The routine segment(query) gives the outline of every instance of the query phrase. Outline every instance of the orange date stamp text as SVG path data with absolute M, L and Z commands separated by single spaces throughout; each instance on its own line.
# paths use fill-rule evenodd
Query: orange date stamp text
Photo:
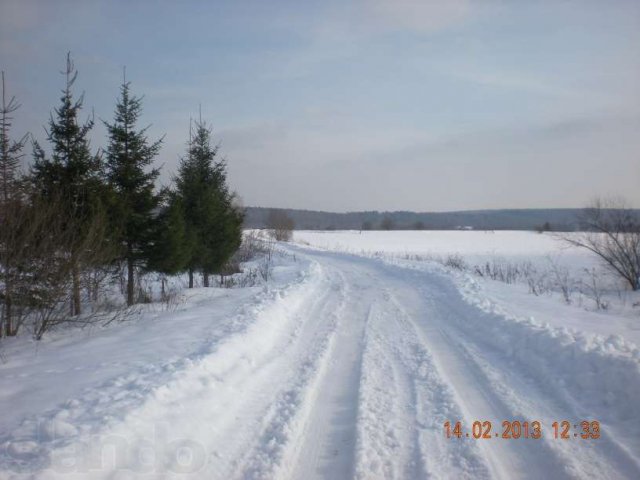
M 600 438 L 600 423 L 596 420 L 584 420 L 576 422 L 571 422 L 567 420 L 555 421 L 545 426 L 541 421 L 535 420 L 531 421 L 507 420 L 502 421 L 499 427 L 489 420 L 476 420 L 468 425 L 461 421 L 452 422 L 448 421 L 444 422 L 444 434 L 446 438 L 453 439 L 469 438 L 476 439 L 490 439 L 495 438 L 512 440 L 519 439 L 541 439 L 545 433 L 549 438 L 564 440 L 577 439 L 587 440 Z

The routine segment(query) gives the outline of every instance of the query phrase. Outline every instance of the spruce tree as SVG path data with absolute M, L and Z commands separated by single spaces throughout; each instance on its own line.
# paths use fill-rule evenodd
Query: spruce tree
M 15 236 L 11 226 L 10 217 L 16 213 L 16 202 L 21 202 L 18 186 L 18 170 L 27 135 L 16 141 L 10 139 L 10 129 L 13 119 L 12 114 L 21 106 L 13 96 L 7 101 L 4 72 L 2 71 L 2 104 L 0 108 L 0 274 L 0 297 L 3 302 L 0 323 L 0 337 L 13 335 L 17 332 L 13 325 L 12 299 L 13 295 L 13 287 L 14 253 L 13 249 Z
M 93 118 L 89 119 L 83 124 L 79 124 L 78 117 L 83 105 L 83 94 L 74 102 L 72 88 L 78 74 L 69 52 L 66 59 L 65 79 L 65 87 L 62 93 L 61 104 L 50 117 L 47 139 L 52 148 L 52 155 L 48 157 L 38 143 L 34 142 L 34 162 L 31 173 L 32 180 L 39 194 L 56 201 L 62 201 L 67 204 L 66 213 L 69 219 L 69 228 L 75 229 L 75 236 L 80 239 L 86 232 L 86 226 L 94 220 L 96 213 L 100 208 L 101 197 L 103 193 L 102 174 L 102 163 L 99 155 L 91 153 L 88 136 L 94 125 Z M 80 289 L 80 266 L 78 259 L 72 270 L 72 302 L 71 315 L 81 314 Z M 80 256 L 84 252 L 71 251 L 66 253 L 73 259 Z M 76 242 L 79 246 L 83 242 Z
M 182 201 L 185 213 L 186 230 L 195 243 L 191 257 L 187 263 L 189 275 L 189 287 L 193 288 L 193 273 L 199 270 L 203 275 L 204 286 L 209 286 L 209 275 L 220 270 L 240 244 L 242 217 L 241 212 L 233 207 L 233 196 L 229 191 L 226 182 L 226 165 L 224 160 L 217 158 L 218 148 L 211 143 L 211 129 L 200 119 L 195 125 L 195 132 L 188 145 L 187 157 L 181 161 L 176 181 L 177 191 Z
M 120 258 L 126 262 L 127 272 L 127 304 L 132 305 L 135 301 L 134 295 L 135 267 L 147 261 L 150 254 L 154 224 L 153 213 L 159 203 L 159 198 L 155 191 L 155 180 L 159 174 L 159 169 L 150 168 L 161 147 L 162 139 L 150 143 L 146 134 L 147 128 L 137 129 L 136 125 L 142 111 L 142 98 L 130 95 L 130 83 L 124 79 L 120 89 L 120 97 L 116 106 L 113 124 L 104 122 L 108 131 L 109 143 L 106 152 L 106 174 L 108 182 L 116 194 L 111 210 L 121 249 Z
M 190 137 L 187 150 L 187 156 L 181 159 L 178 171 L 178 175 L 175 180 L 178 195 L 181 201 L 184 212 L 185 225 L 188 236 L 194 240 L 194 245 L 186 265 L 189 276 L 189 289 L 194 287 L 194 274 L 200 267 L 203 255 L 202 232 L 206 214 L 204 197 L 206 196 L 207 186 L 213 174 L 213 163 L 218 149 L 211 146 L 209 141 L 205 149 L 200 148 L 196 139 L 193 138 L 190 125 Z

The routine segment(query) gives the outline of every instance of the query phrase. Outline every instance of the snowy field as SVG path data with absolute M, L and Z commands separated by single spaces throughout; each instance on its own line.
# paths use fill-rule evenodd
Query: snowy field
M 508 263 L 532 262 L 540 275 L 550 259 L 576 273 L 598 266 L 580 251 L 563 249 L 552 237 L 526 232 L 295 232 L 294 244 L 278 246 L 272 277 L 258 286 L 228 289 L 200 288 L 185 292 L 174 309 L 153 304 L 125 322 L 51 335 L 37 343 L 24 336 L 1 344 L 0 374 L 0 479 L 256 479 L 581 478 L 640 479 L 640 317 L 633 295 L 617 295 L 615 280 L 606 284 L 611 307 L 595 309 L 587 295 L 576 291 L 567 304 L 559 291 L 531 294 L 523 277 L 509 284 L 472 273 L 474 266 L 499 258 Z M 461 437 L 445 435 L 444 422 L 461 422 Z M 448 256 L 460 255 L 467 266 L 446 265 Z M 474 421 L 485 438 L 475 439 Z
M 541 234 L 529 231 L 361 231 L 295 231 L 295 242 L 335 251 L 358 254 L 370 254 L 375 253 L 392 254 L 397 257 L 409 255 L 434 256 L 461 255 L 470 263 L 481 263 L 495 259 L 503 259 L 515 262 L 530 261 L 542 266 L 552 260 L 556 260 L 577 270 L 581 268 L 594 266 L 593 258 L 589 253 L 566 245 L 553 233 Z

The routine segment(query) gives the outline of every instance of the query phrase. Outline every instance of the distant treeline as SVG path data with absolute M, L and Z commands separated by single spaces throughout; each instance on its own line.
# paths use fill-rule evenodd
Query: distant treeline
M 390 212 L 368 211 L 340 213 L 292 209 L 274 209 L 255 207 L 247 207 L 245 214 L 245 228 L 268 228 L 268 215 L 273 211 L 283 212 L 294 221 L 295 229 L 302 230 L 445 230 L 463 229 L 486 230 L 527 230 L 550 231 L 573 231 L 579 229 L 579 216 L 583 209 L 516 209 L 443 212 L 420 212 L 400 211 Z

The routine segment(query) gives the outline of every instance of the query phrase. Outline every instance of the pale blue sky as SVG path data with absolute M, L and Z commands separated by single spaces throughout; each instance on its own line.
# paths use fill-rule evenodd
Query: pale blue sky
M 337 210 L 383 209 L 438 210 L 582 206 L 596 195 L 621 195 L 640 208 L 640 2 L 632 0 L 586 1 L 408 1 L 146 1 L 72 1 L 0 0 L 0 66 L 6 73 L 8 86 L 23 104 L 15 123 L 15 135 L 30 131 L 41 140 L 49 111 L 58 104 L 65 52 L 70 49 L 79 72 L 77 92 L 85 91 L 85 106 L 100 118 L 110 120 L 124 64 L 134 92 L 145 95 L 144 123 L 153 123 L 149 132 L 154 138 L 166 133 L 165 146 L 157 162 L 164 165 L 163 181 L 170 180 L 187 138 L 189 117 L 197 115 L 199 103 L 228 161 L 230 183 L 247 205 Z M 93 146 L 104 146 L 104 129 L 100 124 L 94 132 Z

